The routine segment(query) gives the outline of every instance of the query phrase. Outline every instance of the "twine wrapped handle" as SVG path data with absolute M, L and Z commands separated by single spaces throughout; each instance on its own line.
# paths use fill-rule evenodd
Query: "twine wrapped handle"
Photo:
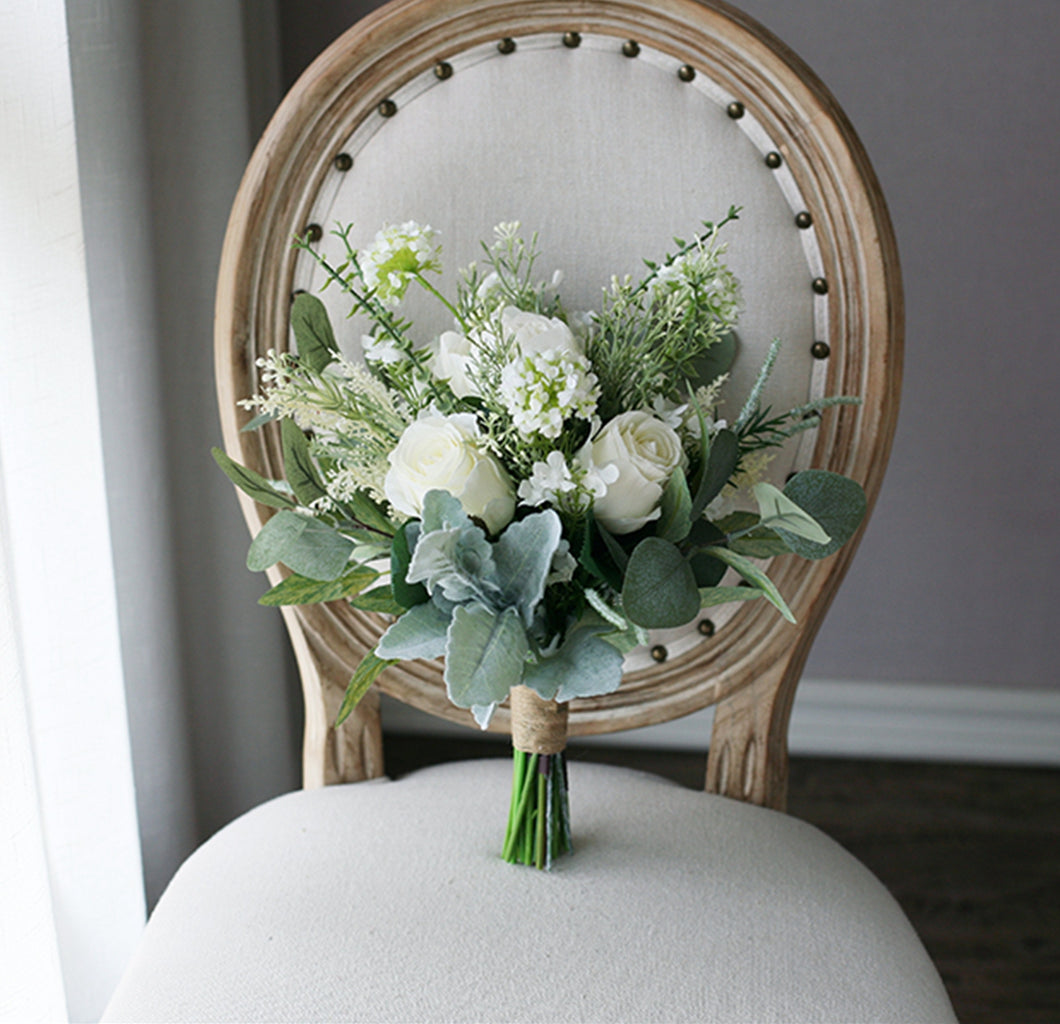
M 511 728 L 512 745 L 517 750 L 533 754 L 550 755 L 561 753 L 567 746 L 568 704 L 544 700 L 527 686 L 519 685 L 512 688 L 510 694 Z

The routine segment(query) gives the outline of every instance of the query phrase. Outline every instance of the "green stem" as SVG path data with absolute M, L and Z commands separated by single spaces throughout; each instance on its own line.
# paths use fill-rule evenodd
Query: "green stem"
M 450 311 L 465 333 L 468 331 L 468 326 L 459 312 L 453 304 L 440 292 L 423 277 L 421 273 L 417 271 L 412 275 L 419 284 L 445 306 Z

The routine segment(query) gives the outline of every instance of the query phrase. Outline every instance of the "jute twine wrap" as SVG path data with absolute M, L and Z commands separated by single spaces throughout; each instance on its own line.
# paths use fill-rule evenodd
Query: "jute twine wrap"
M 512 744 L 515 749 L 534 754 L 549 755 L 562 752 L 566 748 L 568 713 L 568 704 L 542 700 L 530 687 L 521 685 L 511 688 L 510 699 Z

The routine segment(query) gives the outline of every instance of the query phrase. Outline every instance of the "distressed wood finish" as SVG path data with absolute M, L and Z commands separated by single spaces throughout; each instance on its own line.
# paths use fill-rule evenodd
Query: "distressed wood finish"
M 239 432 L 249 415 L 235 403 L 255 391 L 253 358 L 270 348 L 287 348 L 288 306 L 294 262 L 289 240 L 304 224 L 328 167 L 348 134 L 398 87 L 448 56 L 503 37 L 572 30 L 637 40 L 696 68 L 740 100 L 776 143 L 812 214 L 826 269 L 830 329 L 827 391 L 863 396 L 863 407 L 832 410 L 819 432 L 813 465 L 847 474 L 862 483 L 873 506 L 894 433 L 901 365 L 902 299 L 896 247 L 886 208 L 866 154 L 835 100 L 801 60 L 753 20 L 724 4 L 681 0 L 479 0 L 395 0 L 349 30 L 320 56 L 287 95 L 251 159 L 233 208 L 222 258 L 217 299 L 216 346 L 218 389 L 226 445 L 230 455 L 268 477 L 281 475 L 279 431 Z M 795 631 L 763 602 L 745 604 L 717 636 L 665 664 L 630 674 L 617 693 L 572 704 L 571 734 L 593 734 L 658 723 L 719 702 L 708 773 L 708 788 L 776 807 L 783 806 L 787 724 L 795 686 L 813 637 L 854 553 L 854 542 L 829 559 L 811 565 L 789 557 L 774 561 L 771 572 L 801 624 Z M 307 701 L 306 784 L 318 784 L 370 776 L 382 771 L 377 714 L 370 705 L 335 734 L 328 724 L 349 674 L 383 629 L 382 619 L 339 605 L 296 608 L 286 613 L 302 672 Z M 442 717 L 470 724 L 470 716 L 448 703 L 437 665 L 414 663 L 390 668 L 378 682 L 385 691 Z M 241 498 L 250 530 L 258 530 L 271 511 Z M 502 708 L 490 728 L 507 732 L 510 720 Z

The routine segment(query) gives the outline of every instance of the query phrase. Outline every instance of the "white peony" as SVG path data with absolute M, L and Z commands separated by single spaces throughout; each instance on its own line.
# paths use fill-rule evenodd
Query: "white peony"
M 397 446 L 387 457 L 391 467 L 385 478 L 384 489 L 387 499 L 396 510 L 412 517 L 421 517 L 424 497 L 431 490 L 445 490 L 457 498 L 468 514 L 483 521 L 491 533 L 497 533 L 511 521 L 515 507 L 515 493 L 511 482 L 502 466 L 478 445 L 479 433 L 475 417 L 466 413 L 447 416 L 429 415 L 414 422 L 405 429 Z
M 631 411 L 613 417 L 579 453 L 579 460 L 598 471 L 610 466 L 617 469 L 617 478 L 607 485 L 606 492 L 594 501 L 594 517 L 607 529 L 616 534 L 631 533 L 660 515 L 659 505 L 665 487 L 671 475 L 683 462 L 683 451 L 679 437 L 671 427 L 647 412 Z

